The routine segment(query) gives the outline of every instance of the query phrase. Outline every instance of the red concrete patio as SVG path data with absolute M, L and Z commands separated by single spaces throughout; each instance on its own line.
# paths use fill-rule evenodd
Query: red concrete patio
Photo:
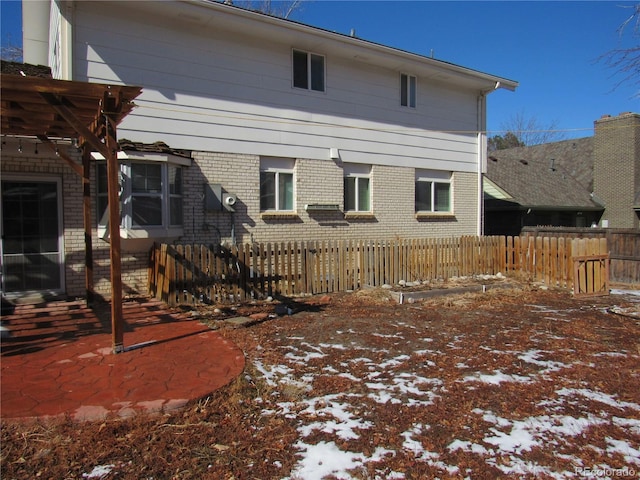
M 103 304 L 91 310 L 84 301 L 58 301 L 29 305 L 17 305 L 13 313 L 2 317 L 2 323 L 10 332 L 10 338 L 3 338 L 1 346 L 1 369 L 0 416 L 4 419 L 47 417 L 67 415 L 76 420 L 99 420 L 110 416 L 125 417 L 140 413 L 156 413 L 178 409 L 209 395 L 238 376 L 244 370 L 244 355 L 238 347 L 207 326 L 154 300 L 138 299 L 123 303 L 125 352 L 113 355 L 109 305 Z

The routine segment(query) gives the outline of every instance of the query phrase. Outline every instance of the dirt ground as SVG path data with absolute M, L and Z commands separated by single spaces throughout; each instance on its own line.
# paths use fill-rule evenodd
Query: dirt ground
M 542 290 L 523 283 L 512 288 L 434 297 L 424 301 L 397 303 L 386 290 L 378 289 L 215 310 L 213 306 L 197 309 L 194 314 L 243 348 L 247 359 L 246 372 L 226 388 L 178 413 L 76 424 L 69 420 L 23 424 L 4 422 L 1 429 L 1 475 L 3 479 L 316 479 L 541 478 L 640 478 L 640 297 L 627 294 L 576 300 L 567 292 Z M 254 315 L 258 323 L 238 329 L 223 321 L 224 317 Z

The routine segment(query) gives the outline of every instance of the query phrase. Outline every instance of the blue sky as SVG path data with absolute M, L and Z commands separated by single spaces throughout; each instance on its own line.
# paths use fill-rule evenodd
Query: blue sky
M 639 41 L 640 37 L 632 37 L 629 27 L 621 37 L 617 29 L 632 12 L 631 8 L 638 1 L 573 1 L 567 2 L 545 1 L 526 2 L 518 1 L 382 1 L 307 0 L 291 19 L 348 35 L 352 28 L 360 38 L 428 56 L 433 52 L 435 58 L 521 82 L 515 93 L 503 90 L 492 93 L 488 101 L 488 134 L 497 133 L 510 118 L 519 113 L 528 118 L 535 118 L 540 126 L 546 127 L 555 122 L 566 138 L 592 136 L 593 121 L 605 113 L 614 115 L 627 111 L 640 112 L 640 99 L 637 85 L 627 84 L 615 88 L 618 80 L 598 58 L 611 49 L 628 47 Z M 21 39 L 20 1 L 1 0 L 1 40 L 4 45 L 9 39 L 15 43 Z

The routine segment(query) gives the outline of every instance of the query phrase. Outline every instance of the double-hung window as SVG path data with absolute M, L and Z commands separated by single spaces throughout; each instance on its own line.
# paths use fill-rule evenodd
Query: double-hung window
M 417 86 L 417 77 L 412 75 L 404 74 L 400 74 L 400 100 L 401 106 L 416 108 Z
M 416 170 L 415 179 L 415 210 L 419 213 L 434 213 L 439 212 L 452 213 L 451 188 L 451 172 L 446 172 L 431 170 Z
M 170 234 L 169 230 L 181 229 L 183 225 L 183 165 L 164 162 L 125 161 L 119 163 L 119 170 L 121 221 L 121 229 L 125 231 L 124 237 L 130 236 L 125 232 L 137 231 L 141 233 L 131 235 L 144 237 L 161 236 L 166 236 Z M 98 226 L 104 228 L 107 223 L 108 218 L 106 214 L 108 202 L 106 163 L 100 162 L 97 166 L 97 192 Z
M 261 211 L 294 211 L 295 206 L 294 179 L 294 172 L 295 160 L 284 158 L 265 157 L 261 159 L 260 174 L 260 207 Z
M 346 212 L 369 212 L 371 211 L 370 166 L 362 164 L 344 164 L 344 208 Z
M 293 50 L 292 58 L 293 68 L 293 87 L 322 92 L 325 92 L 325 57 L 320 55 L 298 50 Z
M 131 207 L 128 217 L 130 216 L 131 227 L 163 226 L 163 196 L 162 165 L 149 163 L 132 163 L 127 166 L 130 171 L 130 201 Z

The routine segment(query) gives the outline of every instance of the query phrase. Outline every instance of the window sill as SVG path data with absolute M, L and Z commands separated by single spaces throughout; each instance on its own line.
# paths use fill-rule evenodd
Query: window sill
M 452 212 L 417 212 L 414 217 L 419 220 L 440 219 L 455 219 L 455 214 Z
M 377 220 L 373 212 L 361 212 L 349 211 L 344 213 L 344 217 L 346 220 L 359 221 L 357 220 L 364 221 L 372 221 Z
M 267 220 L 299 220 L 299 215 L 294 211 L 265 211 L 260 214 L 261 218 Z

